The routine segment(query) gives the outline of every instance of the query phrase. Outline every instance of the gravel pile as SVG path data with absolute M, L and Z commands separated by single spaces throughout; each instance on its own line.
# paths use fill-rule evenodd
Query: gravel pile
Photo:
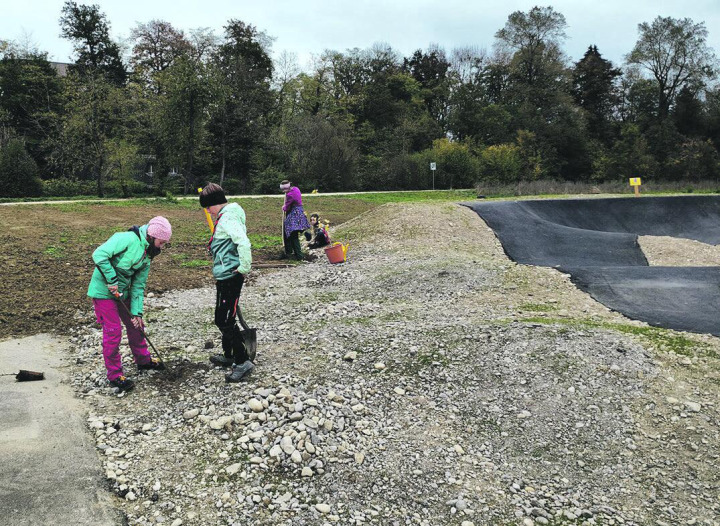
M 179 291 L 146 300 L 151 338 L 171 365 L 171 371 L 140 373 L 128 362 L 126 372 L 138 381 L 135 391 L 120 396 L 107 386 L 99 353 L 101 333 L 94 325 L 80 326 L 74 336 L 74 387 L 93 407 L 88 419 L 110 485 L 130 524 L 394 525 L 575 524 L 720 524 L 720 434 L 718 345 L 714 338 L 687 335 L 684 355 L 658 351 L 645 340 L 629 337 L 611 327 L 643 328 L 594 302 L 553 270 L 516 266 L 507 260 L 493 235 L 474 213 L 453 205 L 389 205 L 344 225 L 334 235 L 352 240 L 348 264 L 332 266 L 324 258 L 273 274 L 254 275 L 241 295 L 246 319 L 259 330 L 257 367 L 247 381 L 233 385 L 224 384 L 224 373 L 206 360 L 220 342 L 212 323 L 214 289 Z

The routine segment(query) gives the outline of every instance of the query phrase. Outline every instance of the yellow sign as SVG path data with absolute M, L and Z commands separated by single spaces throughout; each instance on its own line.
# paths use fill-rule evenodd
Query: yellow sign
M 641 178 L 637 177 L 635 178 L 630 178 L 629 180 L 630 182 L 630 186 L 641 186 Z

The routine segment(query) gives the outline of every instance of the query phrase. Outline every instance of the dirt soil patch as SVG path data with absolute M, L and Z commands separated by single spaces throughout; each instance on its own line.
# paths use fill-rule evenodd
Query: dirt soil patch
M 0 337 L 28 335 L 44 332 L 68 333 L 88 308 L 87 288 L 94 266 L 91 257 L 92 251 L 115 232 L 126 230 L 133 225 L 145 224 L 154 215 L 165 215 L 173 224 L 173 239 L 170 247 L 153 262 L 146 293 L 160 293 L 170 290 L 195 288 L 210 284 L 212 280 L 206 248 L 208 229 L 202 212 L 195 201 L 157 199 L 146 201 L 36 205 L 0 206 L 0 248 Z M 255 264 L 273 263 L 282 249 L 280 199 L 265 198 L 238 200 L 246 211 L 248 232 L 254 245 L 253 254 Z M 305 200 L 308 211 L 318 210 L 334 224 L 346 221 L 375 206 L 371 203 L 347 198 L 309 197 Z
M 648 261 L 650 266 L 720 266 L 720 246 L 711 245 L 694 240 L 664 236 L 639 236 L 638 241 Z

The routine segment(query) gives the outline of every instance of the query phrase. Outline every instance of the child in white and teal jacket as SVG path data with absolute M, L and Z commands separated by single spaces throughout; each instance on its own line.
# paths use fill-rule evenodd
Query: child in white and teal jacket
M 208 245 L 208 249 L 213 258 L 213 275 L 216 280 L 215 324 L 221 330 L 223 354 L 212 355 L 210 361 L 216 365 L 227 366 L 232 365 L 232 372 L 226 376 L 226 382 L 238 382 L 255 367 L 250 360 L 237 321 L 237 314 L 239 298 L 246 274 L 250 271 L 252 262 L 251 245 L 246 232 L 245 213 L 238 203 L 228 203 L 223 190 L 218 184 L 210 183 L 200 192 L 200 205 L 209 211 L 214 221 L 214 229 Z

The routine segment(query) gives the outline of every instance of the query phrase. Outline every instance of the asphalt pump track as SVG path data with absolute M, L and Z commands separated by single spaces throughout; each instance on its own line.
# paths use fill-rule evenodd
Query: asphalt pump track
M 672 196 L 666 197 L 532 200 L 520 201 L 472 202 L 462 204 L 474 210 L 495 232 L 508 256 L 517 263 L 552 267 L 569 274 L 575 285 L 606 306 L 631 318 L 643 321 L 653 326 L 720 336 L 720 267 L 678 267 L 650 266 L 638 242 L 638 235 L 666 236 L 690 239 L 713 245 L 720 243 L 720 196 Z

